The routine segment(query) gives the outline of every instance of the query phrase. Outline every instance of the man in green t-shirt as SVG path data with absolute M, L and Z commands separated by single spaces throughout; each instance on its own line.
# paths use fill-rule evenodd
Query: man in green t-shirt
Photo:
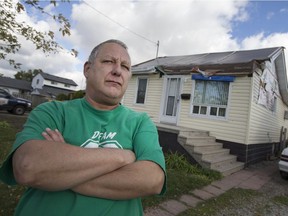
M 0 179 L 7 184 L 19 184 L 27 186 L 27 190 L 19 202 L 14 215 L 28 216 L 35 215 L 48 216 L 106 216 L 114 215 L 132 216 L 143 215 L 141 197 L 156 194 L 163 194 L 166 189 L 165 161 L 158 139 L 157 129 L 147 114 L 136 112 L 120 104 L 122 98 L 127 88 L 128 82 L 131 76 L 131 61 L 125 44 L 117 40 L 109 40 L 100 44 L 93 49 L 88 60 L 84 65 L 84 74 L 87 83 L 85 98 L 62 102 L 50 102 L 39 105 L 31 113 L 21 132 L 17 134 L 12 150 L 0 169 Z

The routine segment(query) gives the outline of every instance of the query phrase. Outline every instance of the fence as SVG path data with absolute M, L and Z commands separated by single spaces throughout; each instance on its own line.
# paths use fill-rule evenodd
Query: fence
M 21 98 L 32 101 L 32 95 L 25 93 L 19 93 L 13 92 L 12 94 L 13 96 Z

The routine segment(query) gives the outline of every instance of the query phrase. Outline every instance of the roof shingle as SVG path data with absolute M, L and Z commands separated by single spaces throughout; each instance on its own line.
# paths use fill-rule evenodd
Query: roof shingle
M 54 81 L 61 83 L 68 84 L 74 86 L 78 86 L 73 80 L 60 77 L 52 75 L 47 73 L 42 72 L 40 73 L 43 77 L 43 78 L 47 80 Z
M 31 82 L 24 80 L 20 80 L 8 77 L 0 77 L 0 86 L 10 88 L 14 88 L 16 87 L 21 90 L 31 91 L 32 90 L 31 83 Z
M 285 48 L 283 47 L 273 47 L 271 48 L 267 48 L 251 50 L 245 50 L 224 52 L 208 53 L 189 55 L 177 56 L 173 56 L 159 57 L 133 66 L 132 69 L 133 74 L 143 73 L 143 71 L 151 71 L 156 68 L 160 68 L 165 72 L 169 74 L 180 74 L 191 73 L 192 68 L 196 66 L 203 70 L 209 70 L 214 69 L 222 71 L 223 73 L 227 72 L 244 73 L 251 73 L 252 71 L 254 62 L 261 62 L 269 59 L 277 52 Z

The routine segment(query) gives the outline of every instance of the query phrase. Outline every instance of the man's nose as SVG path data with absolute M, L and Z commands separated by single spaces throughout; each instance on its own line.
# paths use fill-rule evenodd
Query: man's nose
M 119 76 L 120 75 L 122 71 L 121 70 L 121 64 L 117 62 L 113 65 L 112 74 L 115 75 Z

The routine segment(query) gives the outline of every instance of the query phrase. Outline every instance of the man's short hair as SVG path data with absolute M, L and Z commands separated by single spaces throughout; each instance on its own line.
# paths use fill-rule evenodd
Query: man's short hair
M 128 50 L 128 49 L 127 45 L 123 42 L 119 40 L 114 39 L 110 39 L 110 40 L 105 41 L 99 44 L 95 47 L 94 47 L 89 56 L 88 61 L 88 62 L 93 63 L 95 59 L 98 52 L 102 45 L 109 43 L 113 43 L 117 44 L 121 46 L 125 49 Z

